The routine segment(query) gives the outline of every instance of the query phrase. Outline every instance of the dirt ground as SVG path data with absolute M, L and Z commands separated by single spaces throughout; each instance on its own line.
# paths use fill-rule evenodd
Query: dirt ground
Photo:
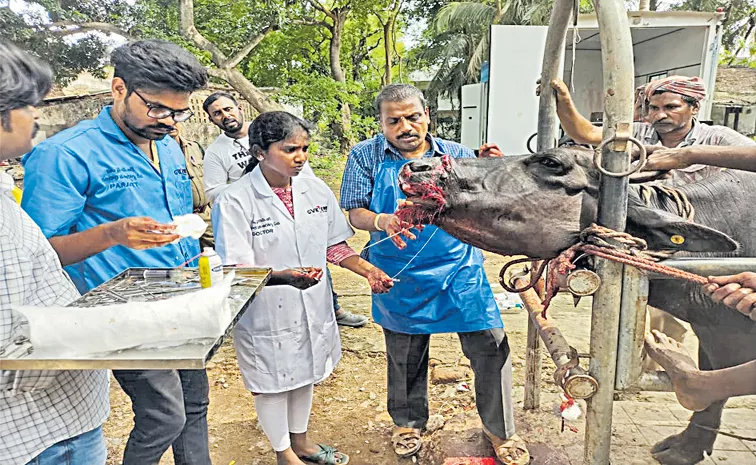
M 380 327 L 372 322 L 367 326 L 357 329 L 341 328 L 343 358 L 332 376 L 316 388 L 310 433 L 315 440 L 335 445 L 352 456 L 351 464 L 407 464 L 411 461 L 397 459 L 390 445 L 391 420 L 386 411 L 386 388 L 385 345 Z M 211 385 L 209 422 L 212 457 L 215 464 L 260 465 L 275 464 L 274 456 L 262 431 L 257 424 L 252 396 L 243 387 L 232 347 L 227 341 L 209 365 L 208 373 Z M 431 415 L 441 414 L 447 423 L 436 435 L 453 434 L 456 440 L 481 435 L 472 392 L 458 392 L 457 383 L 430 385 Z M 552 409 L 557 403 L 557 390 L 550 378 L 554 368 L 549 358 L 544 357 L 543 382 L 543 410 L 534 414 L 521 414 L 526 423 L 518 425 L 526 438 L 553 445 L 573 442 L 583 434 L 559 433 L 560 422 Z M 111 387 L 112 413 L 105 427 L 109 448 L 109 464 L 117 464 L 132 424 L 132 414 L 129 400 L 113 380 Z M 370 316 L 370 288 L 362 279 L 342 269 L 332 268 L 334 284 L 342 306 L 350 311 Z M 526 316 L 524 312 L 504 315 L 509 341 L 511 346 L 517 398 L 521 406 L 526 334 Z M 431 346 L 431 361 L 445 367 L 459 367 L 468 374 L 468 383 L 472 385 L 471 371 L 455 334 L 433 335 Z M 574 309 L 568 299 L 560 297 L 552 313 L 560 322 L 565 333 L 579 335 L 578 351 L 587 351 L 587 308 Z M 419 463 L 438 464 L 444 462 L 438 456 L 455 456 L 455 451 L 442 450 L 448 445 L 446 441 L 429 441 L 434 447 L 425 447 Z M 486 268 L 492 284 L 497 282 L 498 272 L 505 259 L 489 254 Z M 479 440 L 475 439 L 458 456 L 475 453 Z M 366 242 L 367 234 L 358 234 L 351 245 L 358 247 Z M 168 453 L 160 464 L 173 463 Z M 497 283 L 493 292 L 503 292 Z M 571 318 L 581 312 L 582 318 Z
M 386 411 L 386 374 L 384 341 L 380 327 L 372 322 L 361 329 L 341 328 L 343 358 L 332 376 L 316 388 L 309 433 L 315 441 L 329 443 L 350 454 L 354 465 L 389 465 L 415 463 L 409 459 L 397 459 L 390 445 L 391 420 Z M 262 431 L 258 426 L 252 397 L 243 387 L 231 345 L 227 342 L 207 367 L 211 385 L 209 419 L 211 454 L 215 465 L 266 465 L 275 463 L 274 456 Z M 560 432 L 560 421 L 554 410 L 559 403 L 558 392 L 552 378 L 554 367 L 547 355 L 543 357 L 541 410 L 527 414 L 521 409 L 527 317 L 524 311 L 503 314 L 510 343 L 513 363 L 518 433 L 530 442 L 535 464 L 563 465 L 582 456 L 583 425 L 578 423 L 579 433 Z M 443 427 L 427 437 L 417 463 L 439 465 L 448 457 L 491 454 L 482 436 L 472 393 L 458 390 L 458 383 L 430 385 L 431 414 L 443 417 Z M 590 301 L 586 299 L 575 309 L 570 297 L 559 295 L 550 312 L 570 342 L 582 353 L 587 353 L 590 325 Z M 112 413 L 105 427 L 109 450 L 109 464 L 118 464 L 132 424 L 132 414 L 129 400 L 113 380 L 111 387 Z M 370 316 L 370 289 L 364 280 L 340 268 L 332 267 L 334 284 L 342 306 L 350 311 Z M 432 363 L 445 367 L 456 367 L 464 371 L 467 382 L 472 386 L 469 362 L 464 358 L 456 334 L 433 335 L 431 345 Z M 498 284 L 498 272 L 507 259 L 487 253 L 486 270 L 495 293 L 504 292 Z M 360 232 L 349 241 L 357 251 L 366 243 L 367 233 Z M 339 178 L 324 176 L 337 193 Z M 173 464 L 169 451 L 160 464 Z M 337 168 L 330 167 L 328 174 L 342 172 Z

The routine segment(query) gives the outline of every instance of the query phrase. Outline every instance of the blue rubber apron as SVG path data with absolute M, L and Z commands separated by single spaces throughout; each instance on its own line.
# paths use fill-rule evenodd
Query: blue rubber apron
M 457 332 L 469 332 L 504 327 L 488 281 L 484 273 L 482 253 L 475 247 L 465 244 L 434 226 L 426 226 L 422 232 L 412 231 L 417 235 L 417 240 L 405 240 L 407 247 L 401 251 L 389 239 L 369 248 L 370 261 L 390 276 L 395 276 L 420 250 L 419 254 L 398 277 L 398 281 L 388 294 L 373 294 L 372 299 L 372 314 L 375 321 L 383 327 L 396 332 L 411 334 L 423 334 Z M 407 160 L 382 162 L 375 177 L 370 209 L 377 213 L 394 213 L 398 200 L 406 198 L 398 186 L 398 173 Z M 372 232 L 370 245 L 388 236 L 384 232 Z

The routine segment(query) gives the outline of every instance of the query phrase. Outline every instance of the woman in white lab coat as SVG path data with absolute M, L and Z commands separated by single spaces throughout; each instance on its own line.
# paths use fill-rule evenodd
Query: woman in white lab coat
M 367 278 L 374 293 L 386 293 L 393 284 L 392 280 L 380 270 L 359 257 L 345 242 L 353 233 L 331 189 L 320 179 L 310 176 L 298 177 L 307 160 L 310 141 L 310 124 L 286 112 L 268 112 L 254 120 L 249 130 L 250 148 L 259 164 L 220 195 L 212 211 L 217 250 L 226 265 L 247 265 L 269 267 L 274 270 L 271 280 L 254 301 L 236 326 L 234 340 L 237 357 L 245 387 L 253 393 L 259 421 L 276 452 L 278 465 L 300 465 L 305 462 L 335 465 L 348 463 L 349 457 L 329 446 L 312 444 L 307 438 L 307 428 L 312 402 L 313 385 L 328 377 L 341 357 L 340 340 L 332 306 L 331 291 L 326 281 L 319 281 L 328 260 Z

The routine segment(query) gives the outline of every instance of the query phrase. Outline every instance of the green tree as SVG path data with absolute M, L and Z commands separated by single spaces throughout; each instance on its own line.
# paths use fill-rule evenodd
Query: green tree
M 108 43 L 106 36 L 88 35 L 75 43 L 67 39 L 71 33 L 67 25 L 72 23 L 74 18 L 86 18 L 88 22 L 102 26 L 96 30 L 108 33 L 126 34 L 123 28 L 129 24 L 119 24 L 119 18 L 129 17 L 134 8 L 128 4 L 116 5 L 96 0 L 75 10 L 65 3 L 28 3 L 25 10 L 19 12 L 11 10 L 9 6 L 0 6 L 0 39 L 8 40 L 33 53 L 52 66 L 57 81 L 63 84 L 73 79 L 83 71 L 88 71 L 95 75 L 101 76 L 106 57 Z
M 245 0 L 235 3 L 231 8 L 217 0 L 205 0 L 196 8 L 193 0 L 139 0 L 135 3 L 122 1 L 94 0 L 82 3 L 71 0 L 40 0 L 31 11 L 45 11 L 34 15 L 16 13 L 7 8 L 0 9 L 0 33 L 7 38 L 36 53 L 53 65 L 60 79 L 70 79 L 83 70 L 101 71 L 105 61 L 107 42 L 98 32 L 108 35 L 117 35 L 127 39 L 148 38 L 162 38 L 182 44 L 193 51 L 205 61 L 212 76 L 226 81 L 260 112 L 282 108 L 269 98 L 242 74 L 237 67 L 260 43 L 266 36 L 277 29 L 286 6 L 282 1 L 277 8 L 265 8 L 276 5 L 270 0 Z M 195 15 L 199 16 L 204 32 L 199 31 L 195 25 Z M 74 41 L 64 39 L 71 35 L 80 36 Z
M 85 5 L 70 0 L 43 0 L 37 16 L 0 9 L 1 36 L 11 39 L 43 56 L 59 60 L 58 76 L 75 77 L 82 69 L 98 72 L 107 61 L 106 54 L 115 36 L 131 39 L 156 38 L 172 41 L 192 51 L 208 68 L 213 78 L 227 81 L 259 111 L 282 108 L 282 103 L 301 107 L 305 116 L 321 126 L 320 148 L 345 151 L 357 137 L 370 136 L 376 130 L 372 101 L 386 74 L 387 62 L 395 71 L 403 53 L 401 11 L 402 4 L 386 0 L 240 0 L 229 4 L 226 0 L 90 0 Z M 384 26 L 389 13 L 393 15 L 393 24 L 390 28 L 390 58 L 385 59 Z M 264 87 L 277 88 L 273 96 L 260 90 Z
M 328 32 L 330 74 L 332 79 L 341 86 L 346 86 L 346 76 L 341 61 L 344 31 L 349 15 L 353 8 L 352 0 L 335 1 L 330 3 L 319 0 L 305 0 L 302 23 L 306 25 L 324 29 Z M 332 130 L 339 140 L 340 150 L 345 153 L 353 144 L 351 128 L 351 109 L 348 101 L 342 98 L 339 103 L 340 119 L 332 122 Z
M 399 16 L 402 10 L 403 0 L 389 0 L 385 5 L 380 5 L 373 11 L 381 26 L 383 34 L 384 64 L 384 69 L 382 85 L 392 84 L 394 56 L 399 57 L 399 63 L 401 67 L 401 56 L 397 50 L 397 36 L 396 29 Z

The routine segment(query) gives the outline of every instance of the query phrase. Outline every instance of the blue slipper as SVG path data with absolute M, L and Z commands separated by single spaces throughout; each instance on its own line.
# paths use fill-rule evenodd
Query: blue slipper
M 307 462 L 325 465 L 345 465 L 349 463 L 349 456 L 343 453 L 339 452 L 334 448 L 330 446 L 322 444 L 316 444 L 320 449 L 319 451 L 308 456 L 299 456 L 300 459 Z

